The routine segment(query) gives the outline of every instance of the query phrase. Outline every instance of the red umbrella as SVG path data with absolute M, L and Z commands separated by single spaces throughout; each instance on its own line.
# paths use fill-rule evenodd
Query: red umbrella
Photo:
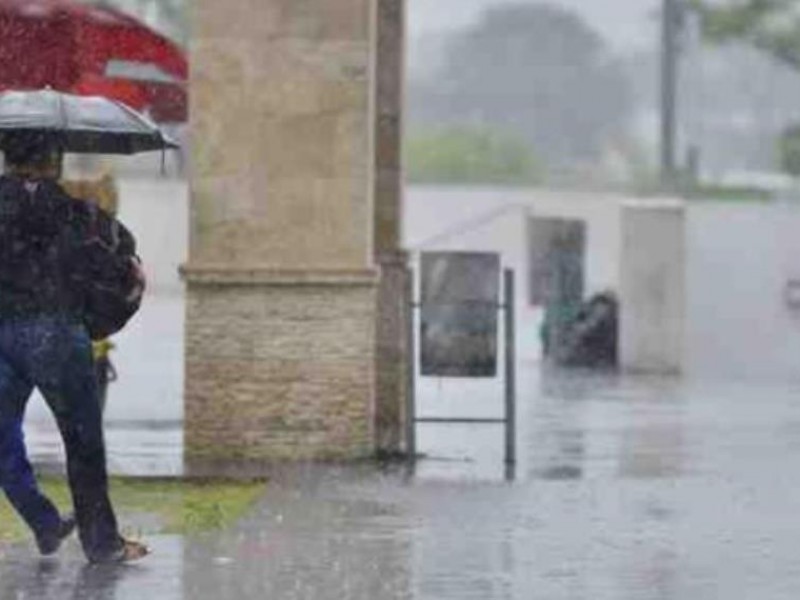
M 84 95 L 100 95 L 123 102 L 161 122 L 185 122 L 187 115 L 186 81 L 189 73 L 185 55 L 177 45 L 134 18 L 112 8 L 85 5 L 67 0 L 0 0 L 0 89 L 37 89 L 49 86 L 57 90 Z

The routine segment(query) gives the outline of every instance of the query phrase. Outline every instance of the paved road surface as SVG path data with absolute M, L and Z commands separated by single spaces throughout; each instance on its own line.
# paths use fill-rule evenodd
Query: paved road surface
M 296 599 L 528 600 L 532 599 L 642 600 L 793 599 L 800 595 L 800 521 L 796 518 L 800 495 L 796 474 L 800 461 L 800 389 L 789 387 L 697 386 L 676 381 L 551 374 L 521 389 L 533 408 L 526 415 L 527 431 L 516 481 L 504 482 L 497 449 L 466 459 L 457 436 L 440 435 L 427 449 L 440 459 L 422 462 L 415 474 L 369 468 L 297 470 L 277 476 L 254 511 L 230 531 L 193 538 L 154 538 L 156 554 L 142 566 L 98 574 L 84 570 L 73 546 L 53 566 L 41 563 L 27 544 L 7 549 L 0 563 L 0 598 L 23 598 Z

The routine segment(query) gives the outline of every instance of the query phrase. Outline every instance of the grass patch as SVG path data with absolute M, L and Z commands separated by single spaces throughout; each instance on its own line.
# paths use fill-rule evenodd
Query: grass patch
M 696 187 L 689 189 L 688 194 L 689 199 L 696 200 L 727 202 L 739 203 L 744 202 L 767 202 L 772 200 L 773 195 L 768 191 L 760 188 L 705 185 Z
M 208 481 L 111 478 L 111 496 L 119 521 L 126 530 L 135 529 L 136 534 L 155 534 L 166 533 L 183 535 L 221 529 L 235 522 L 249 510 L 265 490 L 265 482 Z M 11 542 L 26 539 L 29 535 L 27 528 L 0 493 L 0 542 Z M 68 510 L 71 504 L 68 486 L 63 478 L 47 476 L 39 478 L 42 489 L 61 510 Z

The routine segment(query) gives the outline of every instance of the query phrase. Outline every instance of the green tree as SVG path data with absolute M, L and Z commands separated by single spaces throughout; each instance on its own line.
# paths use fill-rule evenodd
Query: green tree
M 630 88 L 624 72 L 599 34 L 576 14 L 559 6 L 513 3 L 488 9 L 474 26 L 453 34 L 441 66 L 426 85 L 412 85 L 409 94 L 409 111 L 411 123 L 420 125 L 479 126 L 501 131 L 514 131 L 536 149 L 550 166 L 561 167 L 596 158 L 608 143 L 625 133 L 632 113 Z
M 713 42 L 723 42 L 737 40 L 744 41 L 770 54 L 785 64 L 800 71 L 800 0 L 746 0 L 722 5 L 708 0 L 690 0 L 692 6 L 702 17 L 704 35 Z
M 535 156 L 525 142 L 514 136 L 502 134 L 485 129 L 469 128 L 445 128 L 431 131 L 411 133 L 406 141 L 405 150 L 406 166 L 409 181 L 421 183 L 476 184 L 507 184 L 518 185 L 539 183 L 542 179 L 543 173 Z
M 800 125 L 795 125 L 786 129 L 779 140 L 779 151 L 782 167 L 784 172 L 795 177 L 800 177 Z

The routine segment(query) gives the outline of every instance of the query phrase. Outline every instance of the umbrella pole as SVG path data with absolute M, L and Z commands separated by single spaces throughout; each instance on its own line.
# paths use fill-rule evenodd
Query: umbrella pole
M 66 107 L 64 101 L 63 96 L 57 95 L 56 97 L 57 99 L 61 121 L 61 129 L 65 132 L 68 128 L 68 123 Z
M 64 160 L 65 156 L 63 152 L 59 150 L 57 154 L 53 158 L 53 165 L 56 172 L 56 180 L 59 181 L 63 178 L 64 170 Z

